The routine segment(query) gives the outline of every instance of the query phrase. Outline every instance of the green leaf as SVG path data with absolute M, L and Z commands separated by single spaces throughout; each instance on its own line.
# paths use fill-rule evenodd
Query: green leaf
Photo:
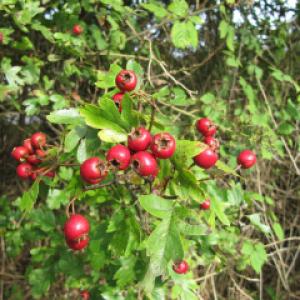
M 47 199 L 47 203 L 48 207 L 52 210 L 54 209 L 58 209 L 63 205 L 67 204 L 69 201 L 69 193 L 64 190 L 54 189 L 50 189 L 48 195 Z
M 98 71 L 96 86 L 100 88 L 107 89 L 105 88 L 115 87 L 115 79 L 116 75 L 123 69 L 121 67 L 115 64 L 112 64 L 108 72 L 100 71 Z
M 254 250 L 251 254 L 250 257 L 250 261 L 251 265 L 256 272 L 256 273 L 260 273 L 263 265 L 267 260 L 267 254 L 265 250 L 264 246 L 262 243 L 258 243 L 254 245 Z
M 127 136 L 129 135 L 110 129 L 103 129 L 98 132 L 98 134 L 99 138 L 103 141 L 105 142 L 112 143 L 119 143 L 127 141 Z
M 148 212 L 154 216 L 158 217 L 159 218 L 164 218 L 169 216 L 172 212 L 173 206 L 172 201 L 164 199 L 156 195 L 152 194 L 153 195 L 141 195 L 139 198 L 140 203 L 143 208 Z
M 129 126 L 129 128 L 132 128 L 137 127 L 138 123 L 138 119 L 136 114 L 134 114 L 133 107 L 133 103 L 129 95 L 128 94 L 124 94 L 122 101 L 122 108 L 121 117 Z
M 282 227 L 279 223 L 274 223 L 272 227 L 274 232 L 275 232 L 276 235 L 279 240 L 283 240 L 285 236 L 284 233 L 284 231 Z
M 161 19 L 165 17 L 168 13 L 166 9 L 164 8 L 160 2 L 152 1 L 149 3 L 145 3 L 141 4 L 141 8 L 142 7 L 147 10 L 154 14 L 158 19 Z
M 25 191 L 21 199 L 20 204 L 20 209 L 23 211 L 29 211 L 33 208 L 34 204 L 37 199 L 39 192 L 39 182 L 36 180 L 33 184 L 29 190 Z
M 187 2 L 184 0 L 173 0 L 171 4 L 168 6 L 168 10 L 174 14 L 179 17 L 184 17 L 186 16 L 188 12 L 188 7 L 189 9 Z
M 178 226 L 181 233 L 185 235 L 198 236 L 208 235 L 210 232 L 209 228 L 205 225 L 204 224 L 194 225 L 189 224 L 182 221 L 178 223 Z
M 52 123 L 59 124 L 73 124 L 75 125 L 82 124 L 84 120 L 83 119 L 80 115 L 78 110 L 75 108 L 72 108 L 68 109 L 63 109 L 56 111 L 52 112 L 47 116 L 47 120 Z
M 117 284 L 120 288 L 124 288 L 127 284 L 132 283 L 135 279 L 136 276 L 135 275 L 134 269 L 137 259 L 137 258 L 133 256 L 128 256 L 130 257 L 124 257 L 120 259 L 121 261 L 121 266 L 116 273 L 115 272 L 114 278 L 117 282 Z
M 183 259 L 184 254 L 178 229 L 176 220 L 172 214 L 168 214 L 170 215 L 163 219 L 151 234 L 146 243 L 146 252 L 150 259 L 148 270 L 143 281 L 143 284 L 147 292 L 151 292 L 154 286 L 155 277 L 162 275 L 166 271 L 167 265 L 172 259 L 174 261 Z
M 264 233 L 267 234 L 268 234 L 272 231 L 271 230 L 269 226 L 264 224 L 261 222 L 261 218 L 260 214 L 256 213 L 256 214 L 249 215 L 247 216 L 252 224 Z
M 282 135 L 291 135 L 295 129 L 295 126 L 286 122 L 285 123 L 281 123 L 277 129 L 278 133 Z
M 214 197 L 211 200 L 211 211 L 213 211 L 221 222 L 225 225 L 228 226 L 230 226 L 230 222 L 225 213 L 224 212 L 224 206 L 219 200 Z
M 66 136 L 64 142 L 64 151 L 67 152 L 67 153 L 72 151 L 78 144 L 80 140 L 81 139 L 85 136 L 86 132 L 86 127 L 84 126 L 77 126 L 71 130 Z
M 198 44 L 198 33 L 195 27 L 195 26 L 191 21 L 183 22 L 176 21 L 173 26 L 171 30 L 171 38 L 173 43 L 176 48 L 184 49 L 190 47 L 197 48 Z
M 172 160 L 177 168 L 180 169 L 184 167 L 185 166 L 189 167 L 193 161 L 193 157 L 200 153 L 202 151 L 208 146 L 198 141 L 181 140 L 177 140 L 176 143 L 176 150 L 172 158 Z
M 48 269 L 45 269 L 38 268 L 31 270 L 29 274 L 29 282 L 32 288 L 31 290 L 34 297 L 37 298 L 41 297 L 50 287 L 51 282 L 52 284 L 53 278 L 53 271 Z
M 233 169 L 223 162 L 219 160 L 217 161 L 215 166 L 220 170 L 227 174 L 231 174 L 235 176 L 239 176 L 234 169 Z

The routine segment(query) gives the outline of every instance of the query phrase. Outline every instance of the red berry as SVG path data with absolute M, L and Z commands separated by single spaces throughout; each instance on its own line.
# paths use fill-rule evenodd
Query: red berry
M 16 169 L 16 172 L 18 176 L 19 177 L 23 179 L 26 179 L 30 177 L 32 173 L 33 169 L 31 165 L 28 163 L 22 163 L 18 165 Z
M 184 274 L 188 272 L 189 268 L 189 267 L 188 263 L 184 260 L 183 261 L 176 263 L 173 265 L 173 269 L 175 273 L 180 274 Z
M 216 127 L 210 119 L 206 118 L 201 118 L 203 119 L 199 119 L 196 123 L 196 127 L 199 132 L 204 136 L 214 136 L 216 132 Z
M 194 161 L 196 164 L 197 165 L 202 168 L 207 169 L 212 168 L 210 167 L 214 166 L 218 159 L 218 156 L 212 149 L 208 148 L 206 149 L 196 156 L 194 157 Z
M 30 179 L 34 181 L 34 179 L 35 181 L 38 175 L 37 172 L 33 170 L 33 171 L 30 176 Z
M 156 160 L 153 156 L 153 155 L 148 152 L 144 151 L 139 151 L 132 156 L 132 165 L 135 170 L 139 175 L 144 176 L 149 176 L 157 174 L 158 170 L 158 168 Z
M 27 139 L 25 139 L 23 143 L 23 146 L 28 149 L 29 154 L 33 154 L 34 153 L 34 149 L 31 143 L 31 139 L 29 138 Z
M 90 296 L 89 291 L 85 290 L 84 290 L 80 292 L 80 294 L 83 300 L 89 300 Z
M 3 43 L 4 38 L 3 33 L 0 32 L 0 43 Z
M 85 236 L 87 236 L 90 230 L 90 226 L 88 220 L 83 216 L 79 214 L 74 214 L 70 216 L 70 217 L 66 222 L 64 226 L 64 233 L 66 240 L 71 241 L 77 241 Z
M 119 92 L 121 93 L 116 93 L 113 97 L 113 101 L 114 101 L 119 110 L 120 113 L 122 110 L 122 106 L 121 104 L 124 94 L 125 93 Z
M 73 251 L 78 251 L 83 249 L 88 246 L 89 241 L 89 237 L 87 236 L 83 236 L 83 237 L 77 240 L 67 240 L 66 238 L 66 242 L 70 249 L 75 250 Z
M 86 160 L 81 164 L 80 169 L 80 174 L 83 180 L 89 183 L 93 184 L 98 183 L 102 180 L 107 176 L 107 167 L 103 161 L 97 157 L 93 157 Z
M 256 162 L 256 157 L 255 153 L 250 150 L 243 150 L 238 156 L 237 160 L 238 164 L 242 166 L 242 168 L 247 169 L 252 167 Z
M 128 146 L 130 150 L 137 151 L 141 151 L 146 150 L 149 146 L 152 140 L 152 139 L 151 135 L 149 131 L 142 127 L 134 129 L 128 137 Z
M 83 31 L 83 28 L 78 24 L 77 24 L 73 26 L 73 33 L 76 35 L 81 35 Z
M 220 145 L 218 139 L 215 138 L 211 136 L 206 136 L 204 139 L 204 143 L 206 144 L 214 151 L 218 150 Z
M 130 163 L 130 152 L 128 148 L 127 147 L 120 144 L 113 146 L 108 152 L 106 157 L 107 161 L 109 161 L 111 165 L 119 169 L 119 170 L 123 170 L 127 169 Z
M 39 149 L 45 146 L 46 144 L 46 135 L 44 133 L 40 132 L 38 132 L 34 133 L 31 137 L 31 143 L 34 148 Z
M 119 72 L 115 79 L 116 86 L 122 91 L 130 91 L 134 90 L 137 84 L 137 78 L 134 72 L 130 70 L 123 70 Z
M 210 207 L 210 201 L 211 200 L 207 199 L 205 201 L 200 204 L 200 209 L 204 210 L 208 210 Z
M 173 136 L 168 133 L 160 133 L 155 135 L 154 134 L 151 145 L 151 150 L 155 156 L 162 159 L 166 159 L 171 157 L 174 153 L 176 148 L 176 142 Z
M 29 153 L 28 149 L 23 146 L 20 146 L 16 147 L 12 150 L 11 155 L 14 159 L 20 162 L 24 161 L 27 157 L 29 154 Z
M 43 159 L 46 155 L 45 151 L 44 151 L 40 149 L 36 149 L 36 154 L 29 155 L 27 158 L 27 162 L 31 164 L 36 165 L 42 162 L 42 157 Z

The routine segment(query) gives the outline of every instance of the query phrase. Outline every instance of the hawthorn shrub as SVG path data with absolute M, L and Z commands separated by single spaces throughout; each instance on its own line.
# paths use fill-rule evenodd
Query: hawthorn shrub
M 233 1 L 147 1 L 29 1 L 3 0 L 0 4 L 0 99 L 5 149 L 1 204 L 1 298 L 6 299 L 210 299 L 255 299 L 297 296 L 297 275 L 293 276 L 299 253 L 294 250 L 299 234 L 297 197 L 299 136 L 299 88 L 293 47 L 298 34 L 291 23 L 291 29 L 281 18 L 296 11 L 282 3 L 270 4 Z M 262 11 L 270 17 L 266 21 L 261 19 Z M 237 22 L 236 13 L 243 20 Z

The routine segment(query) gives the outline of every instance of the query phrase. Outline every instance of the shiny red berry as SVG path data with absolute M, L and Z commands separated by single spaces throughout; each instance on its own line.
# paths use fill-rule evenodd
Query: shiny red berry
M 84 237 L 77 239 L 79 240 L 67 240 L 66 238 L 66 242 L 69 248 L 75 251 L 78 251 L 83 249 L 86 248 L 89 242 L 89 237 L 87 236 L 82 236 Z
M 211 136 L 207 136 L 203 138 L 205 139 L 203 140 L 205 144 L 206 144 L 214 151 L 218 150 L 220 145 L 218 139 L 215 138 Z
M 116 86 L 122 91 L 130 91 L 134 90 L 137 84 L 137 78 L 135 74 L 132 70 L 123 70 L 119 72 L 115 79 Z
M 16 160 L 20 162 L 25 161 L 26 158 L 28 157 L 29 153 L 28 149 L 23 146 L 17 146 L 19 147 L 14 147 L 14 148 L 11 153 L 11 156 Z
M 199 132 L 204 136 L 214 136 L 216 132 L 216 127 L 210 119 L 206 118 L 201 118 L 203 119 L 199 119 L 196 123 L 196 127 Z
M 125 93 L 119 92 L 121 93 L 117 93 L 112 97 L 114 98 L 112 98 L 118 108 L 119 112 L 123 111 L 122 110 L 122 105 L 121 105 L 124 94 Z
M 83 180 L 87 182 L 87 183 L 94 184 L 98 183 L 104 179 L 107 175 L 107 167 L 103 161 L 99 158 L 97 157 L 93 157 L 86 160 L 81 164 L 80 169 L 80 174 Z
M 128 148 L 127 147 L 120 144 L 113 146 L 107 153 L 106 157 L 107 161 L 109 161 L 112 166 L 120 170 L 124 170 L 127 169 L 130 163 L 130 152 Z
M 188 263 L 184 260 L 174 264 L 173 267 L 174 272 L 178 274 L 184 274 L 188 272 L 189 268 L 189 267 Z
M 200 209 L 204 210 L 208 210 L 210 207 L 210 201 L 211 200 L 207 199 L 205 201 L 200 204 Z
M 151 146 L 151 150 L 155 157 L 159 158 L 164 159 L 170 158 L 174 153 L 176 148 L 176 142 L 174 138 L 171 134 L 167 133 L 160 133 L 153 136 Z
M 206 149 L 196 156 L 194 157 L 194 161 L 196 164 L 197 165 L 202 168 L 207 169 L 212 168 L 210 167 L 214 166 L 218 159 L 218 156 L 212 149 L 208 148 Z
M 76 35 L 81 35 L 83 32 L 83 28 L 78 24 L 77 24 L 73 26 L 73 33 Z
M 252 167 L 256 162 L 256 157 L 255 153 L 250 150 L 243 150 L 238 156 L 237 161 L 239 165 L 241 165 L 242 168 L 247 169 Z
M 139 175 L 144 176 L 152 176 L 158 173 L 158 167 L 157 162 L 153 155 L 148 152 L 144 151 L 139 151 L 132 156 L 132 165 L 134 169 Z
M 83 216 L 79 214 L 74 214 L 70 216 L 70 217 L 66 222 L 64 226 L 64 233 L 66 240 L 73 241 L 78 240 L 84 237 L 85 236 L 87 236 L 90 230 L 90 226 L 88 220 Z
M 31 137 L 31 143 L 34 148 L 39 149 L 45 146 L 46 144 L 46 135 L 44 133 L 40 132 L 38 132 L 34 133 Z
M 152 140 L 152 139 L 151 135 L 149 131 L 142 127 L 134 129 L 129 135 L 128 138 L 128 146 L 130 150 L 137 151 L 141 151 L 146 150 L 149 146 Z
M 23 146 L 28 149 L 29 154 L 33 154 L 34 153 L 34 149 L 31 143 L 31 139 L 29 138 L 27 139 L 25 139 L 23 143 Z
M 16 169 L 17 176 L 23 179 L 26 179 L 30 177 L 32 173 L 33 169 L 31 165 L 28 163 L 22 163 L 18 165 Z
M 85 290 L 84 290 L 80 292 L 80 294 L 83 300 L 89 300 L 90 296 L 89 291 Z

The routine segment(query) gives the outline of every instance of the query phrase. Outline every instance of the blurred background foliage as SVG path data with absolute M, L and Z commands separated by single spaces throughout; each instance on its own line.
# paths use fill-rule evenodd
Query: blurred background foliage
M 124 232 L 115 228 L 135 227 L 134 217 L 115 213 L 107 232 L 105 225 L 94 220 L 93 240 L 85 256 L 68 254 L 60 231 L 65 217 L 63 208 L 76 184 L 72 169 L 60 167 L 59 178 L 68 183 L 58 188 L 51 182 L 39 191 L 41 200 L 30 213 L 20 211 L 21 195 L 29 186 L 16 178 L 15 166 L 10 157 L 11 149 L 34 131 L 40 130 L 46 132 L 52 143 L 59 145 L 67 132 L 63 126 L 49 122 L 46 116 L 61 109 L 80 107 L 84 102 L 95 103 L 105 92 L 113 96 L 114 77 L 120 66 L 134 69 L 143 80 L 141 85 L 155 100 L 160 110 L 157 118 L 165 128 L 181 138 L 198 139 L 193 128 L 195 120 L 202 116 L 208 116 L 218 125 L 222 159 L 231 167 L 235 167 L 235 156 L 245 147 L 256 151 L 259 161 L 255 170 L 246 173 L 246 181 L 221 180 L 206 187 L 212 195 L 240 207 L 229 219 L 240 228 L 220 227 L 217 233 L 196 239 L 192 265 L 194 274 L 183 279 L 172 275 L 172 285 L 165 284 L 165 279 L 161 277 L 150 299 L 300 299 L 299 197 L 300 175 L 299 159 L 300 47 L 300 1 L 261 0 L 190 1 L 184 0 L 163 1 L 81 0 L 41 0 L 0 0 L 0 31 L 2 38 L 0 45 L 0 137 L 1 148 L 0 215 L 1 260 L 0 267 L 0 299 L 76 299 L 80 287 L 92 290 L 92 299 L 142 299 L 135 284 L 143 278 L 144 266 L 137 265 L 138 255 L 121 257 L 122 247 L 119 242 Z M 92 218 L 97 214 L 110 216 L 116 207 L 107 204 L 105 199 L 113 196 L 105 190 L 91 195 L 81 210 L 90 209 Z M 76 23 L 85 29 L 82 35 L 74 36 L 71 30 Z M 80 138 L 69 135 L 70 153 Z M 88 153 L 94 144 L 80 146 Z M 247 238 L 243 244 L 238 244 L 241 238 Z

